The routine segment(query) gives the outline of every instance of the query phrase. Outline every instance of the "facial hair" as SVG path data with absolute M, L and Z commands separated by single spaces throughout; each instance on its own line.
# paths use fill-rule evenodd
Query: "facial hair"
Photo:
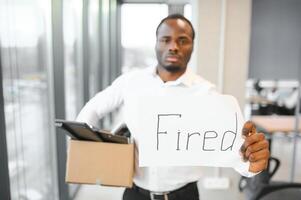
M 163 66 L 163 68 L 169 72 L 173 73 L 181 71 L 181 67 L 177 65 L 169 65 L 167 66 Z

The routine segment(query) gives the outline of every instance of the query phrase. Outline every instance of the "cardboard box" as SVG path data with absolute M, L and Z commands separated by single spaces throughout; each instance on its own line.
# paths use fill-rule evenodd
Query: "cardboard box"
M 66 175 L 65 180 L 69 183 L 92 184 L 100 184 L 102 185 L 113 186 L 132 187 L 132 182 L 134 170 L 134 144 L 119 144 L 113 143 L 95 142 L 74 140 L 70 140 L 67 158 Z

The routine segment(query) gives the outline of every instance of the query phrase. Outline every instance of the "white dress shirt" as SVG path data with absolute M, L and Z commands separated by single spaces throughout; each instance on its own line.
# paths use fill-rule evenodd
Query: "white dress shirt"
M 211 94 L 217 92 L 214 85 L 194 73 L 188 68 L 184 74 L 176 80 L 174 81 L 163 82 L 157 74 L 155 67 L 150 67 L 145 69 L 133 71 L 122 75 L 115 80 L 112 84 L 104 90 L 98 93 L 90 100 L 86 104 L 79 114 L 76 120 L 97 126 L 99 120 L 107 114 L 120 106 L 124 106 L 125 113 L 125 123 L 132 118 L 129 108 L 130 108 L 131 100 L 139 95 L 148 94 L 158 94 L 163 93 L 167 90 L 172 90 L 173 93 L 177 94 Z M 135 184 L 142 188 L 157 192 L 171 191 L 179 188 L 191 182 L 199 180 L 202 175 L 202 167 L 138 167 L 138 153 L 137 144 L 139 143 L 138 134 L 144 134 L 140 133 L 130 132 L 136 144 L 135 163 L 135 171 L 134 180 Z M 255 174 L 248 171 L 249 166 L 249 162 L 243 162 L 235 168 L 241 175 L 249 177 Z

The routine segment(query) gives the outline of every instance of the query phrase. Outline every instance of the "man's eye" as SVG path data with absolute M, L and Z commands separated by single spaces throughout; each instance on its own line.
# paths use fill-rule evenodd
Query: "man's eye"
M 164 38 L 160 40 L 162 43 L 167 43 L 169 40 L 170 39 Z
M 183 45 L 189 42 L 187 41 L 189 40 L 182 38 L 184 39 L 180 39 L 179 42 L 179 44 Z

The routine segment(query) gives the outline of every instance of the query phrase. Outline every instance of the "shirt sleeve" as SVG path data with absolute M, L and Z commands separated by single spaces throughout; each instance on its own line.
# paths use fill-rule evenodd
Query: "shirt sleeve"
M 83 122 L 87 123 L 93 126 L 97 126 L 100 119 L 104 117 L 104 116 L 120 106 L 123 102 L 124 93 L 124 89 L 126 84 L 126 79 L 125 75 L 121 75 L 108 87 L 102 91 L 98 93 L 91 99 L 87 102 L 78 115 L 76 119 L 76 121 Z
M 242 161 L 240 165 L 234 168 L 240 175 L 250 178 L 248 177 L 252 177 L 260 173 L 261 172 L 254 173 L 249 171 L 250 162 L 249 161 L 245 162 Z

